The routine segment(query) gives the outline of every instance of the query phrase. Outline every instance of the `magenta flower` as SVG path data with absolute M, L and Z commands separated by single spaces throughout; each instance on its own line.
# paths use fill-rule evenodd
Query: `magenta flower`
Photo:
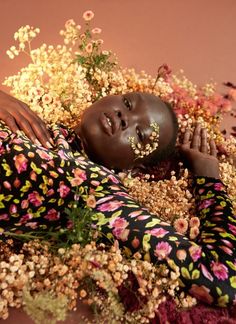
M 32 214 L 27 214 L 29 213 L 25 214 L 26 215 L 22 216 L 19 222 L 20 224 L 24 224 L 28 222 L 27 221 L 33 218 Z
M 60 213 L 56 211 L 56 210 L 52 208 L 52 210 L 51 208 L 48 212 L 44 217 L 46 219 L 50 221 L 55 221 L 59 219 L 60 217 Z
M 214 204 L 215 202 L 215 200 L 213 199 L 208 199 L 203 201 L 199 204 L 198 208 L 201 209 L 205 209 Z
M 28 159 L 23 155 L 25 154 L 21 154 L 14 156 L 13 160 L 15 161 L 15 166 L 17 170 L 17 171 L 20 175 L 20 173 L 27 170 L 28 164 Z
M 113 235 L 119 240 L 123 241 L 127 241 L 129 234 L 130 230 L 129 229 L 121 228 L 116 228 L 112 230 Z
M 172 249 L 172 248 L 169 243 L 162 241 L 160 242 L 156 245 L 155 252 L 156 257 L 157 255 L 158 260 L 162 260 L 166 258 L 170 253 Z
M 123 228 L 127 227 L 129 223 L 123 218 L 119 217 L 115 217 L 117 218 L 111 220 L 110 223 L 109 223 L 112 228 L 119 228 L 117 227 Z
M 205 277 L 211 281 L 213 281 L 213 277 L 206 267 L 205 265 L 201 264 L 200 266 L 202 273 L 204 276 Z
M 162 228 L 153 228 L 155 229 L 148 230 L 144 232 L 150 234 L 159 238 L 163 238 L 168 232 L 169 234 L 169 232 Z
M 236 234 L 236 226 L 232 224 L 229 224 L 229 229 L 235 236 Z
M 224 280 L 228 279 L 228 268 L 223 264 L 219 262 L 212 261 L 211 264 L 211 268 L 216 278 L 220 280 Z
M 28 195 L 28 198 L 29 202 L 33 204 L 33 206 L 38 207 L 42 205 L 42 202 L 44 199 L 42 196 L 41 197 L 37 191 L 34 191 Z
M 114 175 L 110 174 L 109 176 L 108 174 L 108 179 L 110 179 L 113 183 L 118 184 L 119 182 L 119 181 Z
M 103 204 L 98 207 L 98 210 L 102 212 L 107 211 L 114 211 L 118 209 L 122 206 L 123 206 L 124 203 L 120 201 L 116 200 L 109 202 Z
M 58 190 L 56 190 L 60 193 L 60 197 L 62 198 L 65 198 L 69 193 L 70 192 L 70 188 L 64 184 L 64 181 L 60 181 L 60 185 L 58 186 L 60 186 Z
M 196 262 L 200 257 L 201 259 L 202 251 L 202 250 L 200 246 L 192 245 L 189 249 L 189 251 L 190 255 L 194 262 Z

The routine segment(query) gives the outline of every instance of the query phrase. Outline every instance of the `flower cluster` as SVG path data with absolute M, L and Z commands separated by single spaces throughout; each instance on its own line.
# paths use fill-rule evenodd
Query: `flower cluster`
M 39 34 L 39 29 L 28 26 L 20 28 L 14 37 L 19 44 L 10 48 L 7 53 L 11 59 L 23 52 L 30 56 L 31 62 L 16 75 L 7 78 L 4 84 L 10 86 L 13 95 L 25 102 L 48 123 L 61 122 L 71 127 L 78 123 L 84 110 L 95 100 L 108 94 L 117 94 L 134 91 L 153 93 L 172 105 L 178 117 L 180 127 L 179 136 L 198 121 L 208 129 L 209 136 L 214 138 L 220 150 L 220 172 L 236 212 L 236 180 L 235 173 L 236 139 L 232 137 L 226 140 L 219 130 L 222 113 L 231 109 L 231 100 L 235 99 L 235 89 L 232 85 L 227 96 L 222 96 L 217 93 L 213 84 L 208 84 L 203 87 L 197 87 L 182 74 L 174 76 L 167 65 L 160 66 L 156 78 L 143 72 L 138 73 L 132 69 L 121 69 L 111 51 L 102 50 L 101 28 L 92 26 L 94 15 L 93 11 L 86 11 L 83 15 L 83 24 L 77 25 L 72 19 L 66 22 L 65 29 L 60 32 L 64 39 L 64 45 L 53 46 L 44 44 L 36 49 L 32 49 L 32 40 Z M 180 307 L 191 307 L 196 301 L 190 297 L 178 292 L 178 269 L 171 270 L 164 266 L 156 266 L 146 261 L 142 261 L 137 253 L 131 260 L 124 257 L 116 243 L 109 249 L 92 241 L 84 246 L 76 244 L 67 249 L 63 247 L 52 251 L 50 244 L 33 241 L 24 244 L 17 253 L 11 241 L 7 245 L 1 244 L 0 263 L 0 318 L 8 318 L 8 307 L 18 307 L 24 305 L 28 314 L 37 322 L 42 318 L 42 309 L 50 315 L 51 322 L 64 319 L 66 311 L 75 309 L 78 298 L 89 305 L 95 306 L 100 314 L 99 322 L 107 321 L 115 323 L 127 323 L 148 322 L 158 314 L 158 307 L 169 294 Z M 175 227 L 177 231 L 194 239 L 198 236 L 200 223 L 194 208 L 194 200 L 191 188 L 191 176 L 189 171 L 175 161 L 175 165 L 165 162 L 165 169 L 153 168 L 135 176 L 128 174 L 122 175 L 124 184 L 135 199 Z M 87 208 L 92 207 L 94 203 L 93 196 L 87 198 Z M 59 306 L 56 298 L 63 301 Z M 30 305 L 34 305 L 34 312 Z

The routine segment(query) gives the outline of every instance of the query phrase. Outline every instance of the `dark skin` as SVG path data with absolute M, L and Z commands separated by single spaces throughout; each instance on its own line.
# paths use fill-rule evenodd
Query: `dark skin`
M 193 133 L 187 130 L 184 136 L 182 145 L 180 147 L 184 161 L 187 161 L 189 167 L 194 174 L 198 176 L 204 176 L 208 177 L 219 178 L 219 163 L 217 157 L 216 158 L 217 152 L 215 143 L 212 139 L 209 143 L 209 151 L 208 148 L 207 133 L 205 129 L 202 129 L 200 125 L 197 125 Z M 42 144 L 50 141 L 50 135 L 46 128 L 46 126 L 29 108 L 29 107 L 16 99 L 0 91 L 0 118 L 9 126 L 12 131 L 22 130 L 27 134 L 32 134 L 29 137 L 34 143 L 37 138 Z M 35 125 L 29 128 L 29 125 Z
M 90 159 L 109 168 L 112 168 L 120 170 L 140 166 L 145 163 L 145 159 L 136 158 L 128 137 L 133 137 L 135 142 L 143 145 L 152 143 L 149 137 L 153 131 L 151 124 L 155 121 L 159 127 L 159 140 L 158 149 L 165 147 L 170 142 L 174 132 L 174 126 L 170 113 L 166 107 L 165 103 L 155 96 L 150 94 L 137 92 L 133 92 L 122 95 L 115 95 L 102 98 L 87 109 L 82 117 L 81 123 L 77 126 L 75 130 L 78 134 L 82 142 L 85 151 Z

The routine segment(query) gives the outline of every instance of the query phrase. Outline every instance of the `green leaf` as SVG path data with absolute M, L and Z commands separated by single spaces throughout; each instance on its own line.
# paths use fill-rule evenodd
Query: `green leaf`
M 222 295 L 222 290 L 218 287 L 216 287 L 217 294 L 220 296 Z
M 198 279 L 200 276 L 200 271 L 196 269 L 192 272 L 192 276 L 191 276 L 193 280 Z
M 157 219 L 153 219 L 150 223 L 149 221 L 145 226 L 146 228 L 153 227 L 161 222 L 160 221 L 160 220 L 156 218 Z
M 190 280 L 191 279 L 188 269 L 184 267 L 181 268 L 181 273 L 184 278 Z

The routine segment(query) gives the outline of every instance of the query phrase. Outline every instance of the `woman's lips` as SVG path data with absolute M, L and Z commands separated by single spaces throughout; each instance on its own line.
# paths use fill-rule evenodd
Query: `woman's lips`
M 112 135 L 116 133 L 116 132 L 119 128 L 119 122 L 116 117 L 116 116 L 105 114 L 107 113 L 103 113 L 100 118 L 100 121 L 103 129 L 107 134 L 111 136 Z

